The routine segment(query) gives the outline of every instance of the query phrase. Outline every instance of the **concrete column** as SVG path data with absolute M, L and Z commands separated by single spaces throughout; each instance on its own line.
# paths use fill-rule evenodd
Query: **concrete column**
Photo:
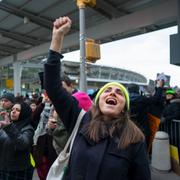
M 18 56 L 14 55 L 13 70 L 14 87 L 14 94 L 15 96 L 19 94 L 21 94 L 21 80 L 22 68 L 21 63 L 17 61 L 17 57 Z

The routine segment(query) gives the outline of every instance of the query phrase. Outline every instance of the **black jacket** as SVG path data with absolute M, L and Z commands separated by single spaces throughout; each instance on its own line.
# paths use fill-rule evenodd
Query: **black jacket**
M 31 166 L 30 161 L 30 148 L 31 148 L 34 131 L 31 125 L 29 125 L 23 128 L 19 131 L 14 125 L 15 124 L 12 124 L 7 127 L 3 129 L 0 129 L 0 170 L 13 170 L 11 171 L 23 170 Z
M 158 87 L 160 88 L 156 88 L 155 94 L 153 96 L 149 97 L 143 96 L 138 93 L 134 92 L 130 92 L 129 94 L 130 98 L 130 106 L 131 118 L 143 132 L 147 138 L 150 134 L 150 130 L 148 117 L 148 113 L 150 110 L 151 106 L 157 107 L 155 106 L 159 103 L 162 103 L 162 96 L 163 88 Z
M 29 106 L 22 103 L 21 110 L 19 117 L 19 120 L 15 121 L 9 125 L 0 130 L 0 170 L 17 171 L 24 170 L 31 167 L 30 158 L 30 152 L 33 140 L 34 130 L 32 126 L 30 124 L 31 110 Z
M 144 141 L 139 143 L 130 145 L 127 149 L 123 150 L 118 148 L 116 138 L 109 138 L 111 137 L 102 138 L 100 142 L 96 143 L 89 139 L 86 135 L 84 127 L 90 120 L 90 116 L 89 112 L 84 115 L 82 121 L 81 126 L 75 140 L 72 151 L 70 160 L 68 173 L 66 179 L 71 180 L 137 180 L 150 180 L 151 178 L 146 152 Z M 60 72 L 60 63 L 59 59 L 62 56 L 55 52 L 51 51 L 50 50 L 48 59 L 45 65 L 45 88 L 49 97 L 51 100 L 56 110 L 67 129 L 67 130 L 71 132 L 74 126 L 80 111 L 78 104 L 75 98 L 67 94 L 60 84 L 59 74 Z
M 173 119 L 177 119 L 180 120 L 180 99 L 174 99 L 172 100 L 171 100 L 169 104 L 166 106 L 165 107 L 162 114 L 161 120 L 162 124 L 163 122 L 167 122 L 170 123 Z

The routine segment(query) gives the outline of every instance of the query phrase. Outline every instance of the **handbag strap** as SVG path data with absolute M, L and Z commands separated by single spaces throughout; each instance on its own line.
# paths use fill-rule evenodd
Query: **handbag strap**
M 65 153 L 66 153 L 69 146 L 70 145 L 69 153 L 71 153 L 72 148 L 74 140 L 78 131 L 81 121 L 83 117 L 86 112 L 86 110 L 85 112 L 82 108 L 79 114 L 74 128 L 65 146 L 63 150 L 61 150 Z

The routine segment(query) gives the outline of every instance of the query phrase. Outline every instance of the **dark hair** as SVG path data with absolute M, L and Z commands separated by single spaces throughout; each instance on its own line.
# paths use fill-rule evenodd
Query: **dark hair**
M 24 127 L 30 124 L 31 123 L 32 111 L 30 107 L 27 103 L 23 102 L 17 102 L 13 105 L 19 104 L 21 107 L 20 113 L 19 116 L 18 121 L 13 121 L 13 122 L 18 129 L 20 130 Z
M 107 137 L 105 136 L 116 137 L 118 140 L 118 148 L 122 148 L 123 149 L 129 146 L 130 144 L 140 142 L 138 141 L 142 141 L 145 139 L 143 134 L 141 130 L 136 126 L 134 122 L 130 120 L 129 115 L 129 113 L 127 111 L 120 114 L 119 117 L 115 117 L 117 118 L 107 120 L 107 116 L 103 115 L 98 105 L 93 107 L 91 111 L 91 120 L 89 124 L 87 126 L 87 132 L 86 132 L 90 139 L 91 139 L 95 142 L 99 142 L 101 137 Z
M 32 110 L 28 104 L 24 102 L 18 102 L 14 104 L 20 104 L 21 108 L 21 111 L 19 116 L 19 120 L 24 120 L 24 119 L 32 117 L 31 116 Z
M 7 92 L 3 94 L 0 98 L 1 99 L 5 98 L 6 99 L 13 103 L 15 102 L 15 97 L 13 93 L 11 93 Z
M 44 89 L 44 72 L 39 72 L 38 74 L 40 82 L 41 88 L 42 89 Z
M 67 86 L 71 86 L 73 82 L 72 81 L 67 75 L 63 74 L 61 78 L 62 79 L 60 80 L 65 82 Z
M 29 103 L 29 105 L 33 104 L 37 104 L 37 100 L 33 99 L 31 99 Z
M 129 84 L 128 87 L 128 92 L 131 93 L 139 93 L 139 86 L 136 84 Z

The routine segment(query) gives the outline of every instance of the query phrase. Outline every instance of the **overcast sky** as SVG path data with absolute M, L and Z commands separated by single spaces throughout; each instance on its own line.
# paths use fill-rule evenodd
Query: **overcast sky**
M 170 35 L 177 33 L 177 26 L 175 27 L 169 28 L 137 36 L 104 44 L 101 45 L 101 59 L 96 62 L 96 64 L 107 65 L 107 66 L 123 68 L 129 70 L 137 72 L 143 75 L 148 79 L 152 79 L 155 80 L 157 73 L 162 73 L 163 71 L 166 75 L 170 75 L 171 77 L 170 85 L 173 86 L 178 85 L 180 88 L 180 66 L 170 65 Z M 79 51 L 75 51 L 73 52 L 64 54 L 64 60 L 70 60 L 79 61 Z

